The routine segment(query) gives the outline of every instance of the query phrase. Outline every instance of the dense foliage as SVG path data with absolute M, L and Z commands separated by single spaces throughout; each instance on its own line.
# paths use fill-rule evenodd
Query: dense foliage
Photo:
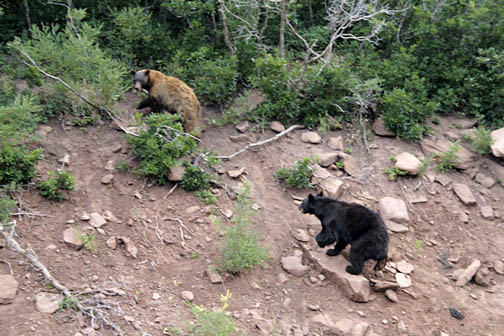
M 424 122 L 435 113 L 458 113 L 477 117 L 489 128 L 504 126 L 504 5 L 504 0 L 475 1 L 401 0 L 310 0 L 270 2 L 218 0 L 198 1 L 168 0 L 163 1 L 113 0 L 105 3 L 86 0 L 74 0 L 72 10 L 40 0 L 26 2 L 7 2 L 0 13 L 1 40 L 7 42 L 16 57 L 30 63 L 26 53 L 46 71 L 67 81 L 88 98 L 101 105 L 108 106 L 122 94 L 129 80 L 125 75 L 128 68 L 155 68 L 180 78 L 189 84 L 204 104 L 227 105 L 242 87 L 255 87 L 262 91 L 267 99 L 253 111 L 247 111 L 246 118 L 261 123 L 274 119 L 286 122 L 300 121 L 311 127 L 326 127 L 328 120 L 352 119 L 360 115 L 371 119 L 382 115 L 387 127 L 401 137 L 418 141 L 430 131 Z M 54 115 L 56 110 L 65 110 L 80 116 L 89 114 L 89 107 L 55 81 L 51 91 L 41 97 L 47 115 Z M 40 85 L 44 77 L 33 67 L 18 67 L 7 61 L 1 66 L 5 71 L 28 80 L 31 85 Z

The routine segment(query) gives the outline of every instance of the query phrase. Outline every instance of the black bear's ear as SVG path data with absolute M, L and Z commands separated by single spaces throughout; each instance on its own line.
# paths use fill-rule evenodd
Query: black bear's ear
M 135 75 L 136 73 L 136 71 L 135 70 L 131 70 L 130 73 L 131 75 Z
M 145 70 L 144 74 L 146 75 L 144 76 L 149 76 L 150 70 L 148 69 L 146 70 Z
M 309 194 L 308 196 L 308 200 L 311 201 L 313 201 L 314 197 L 314 195 L 313 194 Z
M 316 196 L 321 197 L 323 197 L 323 191 L 319 192 Z

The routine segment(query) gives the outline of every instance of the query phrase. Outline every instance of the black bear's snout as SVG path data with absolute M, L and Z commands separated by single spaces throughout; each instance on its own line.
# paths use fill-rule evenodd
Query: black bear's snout
M 320 248 L 323 248 L 328 245 L 327 241 L 322 237 L 322 233 L 318 233 L 315 238 L 317 243 Z

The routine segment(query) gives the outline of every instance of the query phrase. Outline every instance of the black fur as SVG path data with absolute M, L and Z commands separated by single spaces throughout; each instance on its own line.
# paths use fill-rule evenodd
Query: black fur
M 349 244 L 351 245 L 349 258 L 351 264 L 345 268 L 348 273 L 356 275 L 361 273 L 363 269 L 365 261 L 372 259 L 376 260 L 375 270 L 381 269 L 385 266 L 387 259 L 389 236 L 385 226 L 379 214 L 359 204 L 345 202 L 323 196 L 320 192 L 318 195 L 309 194 L 304 200 L 300 206 L 300 210 L 304 213 L 315 215 L 321 222 L 322 228 L 321 232 L 315 236 L 317 243 L 321 248 L 335 243 L 334 248 L 327 250 L 326 254 L 330 256 L 336 256 Z

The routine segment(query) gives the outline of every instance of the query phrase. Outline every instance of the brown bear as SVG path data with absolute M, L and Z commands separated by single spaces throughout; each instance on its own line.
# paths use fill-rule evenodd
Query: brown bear
M 147 107 L 151 107 L 151 112 L 162 113 L 160 112 L 178 113 L 181 118 L 184 130 L 198 136 L 200 135 L 201 112 L 199 101 L 191 88 L 178 78 L 167 76 L 157 70 L 144 69 L 130 72 L 134 75 L 133 83 L 135 90 L 140 91 L 142 88 L 148 91 L 149 97 L 140 102 L 137 109 L 142 109 Z

